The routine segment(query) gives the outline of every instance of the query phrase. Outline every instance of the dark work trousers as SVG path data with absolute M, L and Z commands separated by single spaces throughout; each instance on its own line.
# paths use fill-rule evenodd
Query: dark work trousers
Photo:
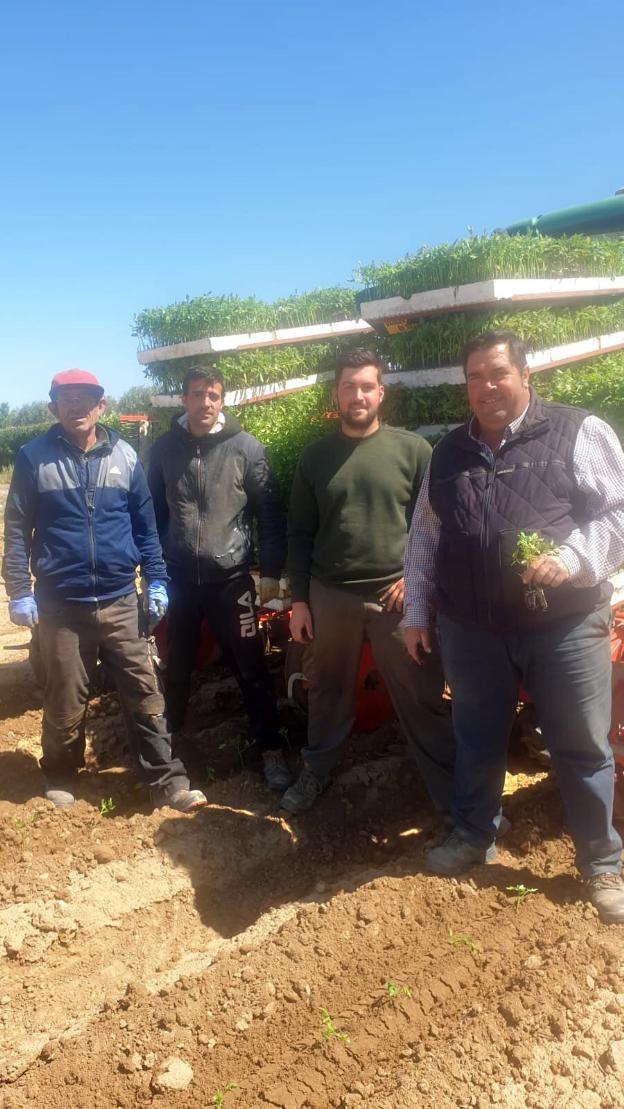
M 584 617 L 576 616 L 513 632 L 496 633 L 480 627 L 462 625 L 439 613 L 438 622 L 444 667 L 452 692 L 453 715 L 457 746 L 454 822 L 464 839 L 484 847 L 494 840 L 494 823 L 504 783 L 508 739 L 518 697 L 518 687 L 521 682 L 533 700 L 545 742 L 552 759 L 576 851 L 577 866 L 584 877 L 620 871 L 622 840 L 613 827 L 614 759 L 608 740 L 611 712 L 610 610 L 608 605 Z
M 190 683 L 198 646 L 201 622 L 205 617 L 212 633 L 222 649 L 225 663 L 231 668 L 240 688 L 257 754 L 281 747 L 275 694 L 265 661 L 263 642 L 258 630 L 255 612 L 255 586 L 251 575 L 243 575 L 222 582 L 196 585 L 172 580 L 169 587 L 170 602 L 167 614 L 167 665 L 165 673 L 165 692 L 168 722 L 172 732 L 183 726 L 189 697 Z
M 180 789 L 189 789 L 189 782 L 183 763 L 172 757 L 170 739 L 164 716 L 164 700 L 159 692 L 145 640 L 138 635 L 138 600 L 135 591 L 121 598 L 102 603 L 38 601 L 39 622 L 38 629 L 39 662 L 44 691 L 41 768 L 49 782 L 64 784 L 68 775 L 84 765 L 85 737 L 85 716 L 91 680 L 99 657 L 116 684 L 126 722 L 131 753 L 143 779 L 166 798 Z
M 435 652 L 425 658 L 420 667 L 407 654 L 401 629 L 402 613 L 388 611 L 376 601 L 343 589 L 328 587 L 312 578 L 309 602 L 313 619 L 314 639 L 305 651 L 304 668 L 309 683 L 308 706 L 308 745 L 302 751 L 304 762 L 319 778 L 327 778 L 338 761 L 341 746 L 351 731 L 355 720 L 356 677 L 364 638 L 368 638 L 375 662 L 382 676 L 408 744 L 408 752 L 415 762 L 436 809 L 441 812 L 450 812 L 454 764 L 454 741 L 449 704 L 443 699 L 444 679 L 439 655 Z

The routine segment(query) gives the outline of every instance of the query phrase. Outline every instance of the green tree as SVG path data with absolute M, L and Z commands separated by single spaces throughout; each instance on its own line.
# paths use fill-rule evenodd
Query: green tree
M 49 410 L 47 401 L 37 401 L 21 405 L 15 409 L 11 409 L 9 415 L 9 426 L 16 427 L 31 425 L 53 421 L 53 417 Z
M 154 387 L 144 386 L 134 386 L 129 389 L 120 396 L 118 400 L 111 405 L 115 410 L 121 414 L 139 414 L 146 413 L 151 407 L 151 398 L 154 393 Z
M 9 422 L 10 408 L 8 402 L 0 402 L 0 427 L 4 427 L 8 426 Z

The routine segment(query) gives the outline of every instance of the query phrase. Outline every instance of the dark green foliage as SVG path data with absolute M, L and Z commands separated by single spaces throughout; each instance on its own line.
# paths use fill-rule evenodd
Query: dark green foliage
M 164 346 L 206 337 L 332 322 L 355 318 L 357 314 L 354 290 L 345 288 L 326 288 L 279 299 L 272 303 L 261 302 L 254 297 L 242 298 L 235 295 L 215 296 L 208 294 L 162 308 L 142 310 L 135 318 L 133 332 L 145 348 Z
M 337 428 L 338 424 L 333 414 L 335 410 L 330 387 L 316 386 L 292 396 L 230 410 L 240 420 L 246 431 L 254 435 L 265 445 L 282 498 L 287 498 L 297 462 L 301 452 L 308 443 Z M 383 408 L 383 418 L 391 425 L 415 429 L 423 424 L 436 423 L 446 424 L 461 422 L 467 414 L 464 386 L 441 386 L 414 390 L 400 385 L 387 387 Z
M 333 411 L 330 388 L 319 385 L 287 397 L 230 410 L 240 421 L 244 428 L 266 446 L 269 460 L 281 494 L 286 500 L 300 453 L 308 443 L 333 429 L 337 425 L 334 420 L 326 418 L 325 413 Z
M 468 407 L 464 385 L 445 385 L 414 389 L 403 385 L 387 386 L 382 411 L 384 420 L 389 424 L 414 430 L 424 424 L 439 424 L 446 425 L 461 422 L 468 417 Z
M 423 319 L 411 330 L 390 336 L 379 337 L 376 345 L 382 357 L 397 369 L 433 368 L 460 364 L 464 343 L 485 331 L 502 328 L 514 330 L 534 351 L 617 331 L 624 330 L 624 298 L 612 302 L 573 308 L 548 307 L 539 309 L 491 312 L 453 313 L 430 319 Z
M 30 426 L 6 427 L 0 429 L 0 467 L 12 466 L 15 455 L 21 446 L 37 435 L 47 430 L 49 424 L 35 424 Z
M 391 336 L 358 336 L 331 343 L 312 343 L 202 359 L 194 358 L 151 364 L 146 371 L 156 387 L 177 394 L 184 373 L 192 363 L 214 361 L 225 375 L 226 389 L 257 385 L 334 369 L 336 351 L 364 345 L 377 351 L 394 371 L 457 365 L 465 341 L 492 327 L 512 327 L 534 351 L 624 329 L 624 299 L 585 306 L 500 310 L 496 312 L 458 313 L 419 322 L 411 331 Z M 422 250 L 395 263 L 363 266 L 356 276 L 356 283 L 376 286 L 378 296 L 408 295 L 413 292 L 499 277 L 614 276 L 624 274 L 624 242 L 578 236 L 555 238 L 494 234 Z M 353 289 L 334 288 L 316 291 L 267 304 L 252 298 L 206 296 L 190 299 L 170 307 L 144 311 L 137 316 L 134 331 L 143 347 L 156 347 L 207 336 L 334 321 L 358 316 Z M 238 413 L 244 427 L 266 444 L 281 492 L 287 493 L 298 456 L 306 443 L 336 426 L 322 416 L 331 405 L 329 388 L 318 386 L 292 396 L 241 408 Z M 574 368 L 533 377 L 541 395 L 590 408 L 622 430 L 624 423 L 624 355 L 596 359 L 583 370 Z M 412 389 L 398 385 L 387 388 L 383 412 L 388 423 L 413 429 L 423 424 L 450 424 L 462 421 L 468 413 L 463 385 Z M 172 409 L 158 416 L 160 432 L 169 424 Z
M 532 380 L 539 394 L 546 399 L 585 408 L 609 422 L 617 431 L 621 439 L 624 439 L 624 351 L 599 357 L 579 366 L 562 367 L 556 370 L 535 375 Z
M 117 399 L 111 398 L 107 398 L 107 410 L 110 412 L 117 412 L 121 414 L 143 414 L 148 412 L 151 408 L 151 399 L 155 391 L 153 386 L 144 385 L 146 386 L 133 386 L 125 392 Z
M 54 421 L 54 417 L 50 412 L 48 406 L 48 400 L 32 402 L 22 405 L 9 411 L 6 426 L 15 427 L 27 427 L 42 424 L 50 424 Z
M 178 393 L 185 373 L 190 366 L 200 363 L 208 365 L 212 362 L 225 377 L 226 390 L 285 380 L 334 369 L 336 351 L 347 345 L 350 340 L 345 340 L 340 347 L 334 344 L 322 343 L 312 343 L 238 353 L 219 357 L 218 362 L 213 358 L 188 358 L 159 363 L 152 363 L 146 368 L 156 387 L 168 393 Z
M 580 235 L 558 238 L 539 236 L 509 236 L 505 234 L 494 234 L 490 236 L 474 236 L 449 244 L 442 244 L 435 247 L 424 246 L 415 253 L 393 263 L 373 263 L 360 267 L 356 275 L 356 280 L 372 290 L 372 299 L 394 296 L 409 297 L 412 293 L 497 278 L 600 276 L 611 277 L 624 274 L 624 241 L 601 240 Z
M 357 317 L 354 290 L 341 288 L 328 288 L 280 299 L 270 304 L 251 298 L 232 296 L 206 296 L 189 299 L 169 307 L 143 311 L 136 316 L 133 332 L 139 339 L 143 348 L 166 346 L 205 337 L 330 322 Z M 309 343 L 300 345 L 246 352 L 218 357 L 218 365 L 226 380 L 229 389 L 281 380 L 316 373 L 332 367 L 337 348 L 335 344 Z M 187 369 L 194 364 L 216 362 L 215 356 L 177 359 L 164 363 L 155 362 L 146 367 L 146 372 L 156 386 L 169 393 L 176 393 Z M 343 345 L 356 345 L 347 339 Z
M 20 447 L 38 435 L 48 430 L 51 422 L 20 426 L 0 428 L 0 467 L 12 466 L 16 454 Z M 124 434 L 123 427 L 115 414 L 105 415 L 101 422 L 114 428 Z

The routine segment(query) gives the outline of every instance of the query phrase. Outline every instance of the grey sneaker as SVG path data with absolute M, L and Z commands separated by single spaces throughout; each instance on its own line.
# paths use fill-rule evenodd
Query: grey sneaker
M 624 924 L 624 881 L 620 875 L 612 873 L 603 873 L 588 879 L 589 895 L 591 901 L 598 911 L 600 920 L 605 923 L 619 923 Z
M 181 789 L 171 795 L 163 798 L 161 802 L 162 806 L 168 806 L 179 812 L 187 813 L 203 807 L 207 804 L 207 799 L 201 790 Z
M 492 861 L 496 856 L 496 848 L 494 844 L 487 848 L 475 846 L 461 837 L 456 831 L 452 831 L 443 844 L 430 850 L 425 857 L 425 863 L 428 870 L 438 875 L 451 876 L 461 874 L 476 865 Z
M 287 764 L 283 753 L 281 749 L 264 751 L 262 756 L 263 764 L 263 772 L 265 784 L 269 789 L 277 791 L 283 791 L 289 786 L 292 780 L 292 776 Z
M 329 779 L 325 780 L 319 779 L 309 768 L 304 768 L 296 781 L 284 794 L 281 800 L 280 807 L 290 813 L 295 814 L 308 810 L 328 787 Z
M 62 809 L 66 809 L 72 806 L 75 802 L 75 797 L 73 792 L 66 785 L 62 786 L 57 784 L 46 782 L 44 788 L 44 797 L 49 801 L 57 808 Z

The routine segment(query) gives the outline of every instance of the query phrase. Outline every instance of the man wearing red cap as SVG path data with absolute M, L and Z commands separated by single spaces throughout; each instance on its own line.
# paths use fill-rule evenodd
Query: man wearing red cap
M 156 528 L 153 505 L 143 470 L 133 448 L 98 420 L 105 407 L 104 390 L 94 375 L 75 368 L 55 375 L 51 383 L 49 408 L 58 422 L 18 451 L 5 513 L 5 552 L 2 570 L 9 597 L 9 615 L 14 624 L 38 628 L 44 693 L 41 767 L 45 778 L 45 796 L 60 809 L 73 805 L 77 770 L 84 765 L 85 717 L 91 679 L 99 656 L 116 682 L 127 723 L 131 752 L 156 802 L 185 812 L 206 803 L 200 790 L 191 790 L 183 762 L 173 758 L 162 698 L 152 668 L 145 639 L 139 635 L 135 572 L 138 565 L 148 584 L 149 616 L 156 622 L 167 610 L 167 575 Z

